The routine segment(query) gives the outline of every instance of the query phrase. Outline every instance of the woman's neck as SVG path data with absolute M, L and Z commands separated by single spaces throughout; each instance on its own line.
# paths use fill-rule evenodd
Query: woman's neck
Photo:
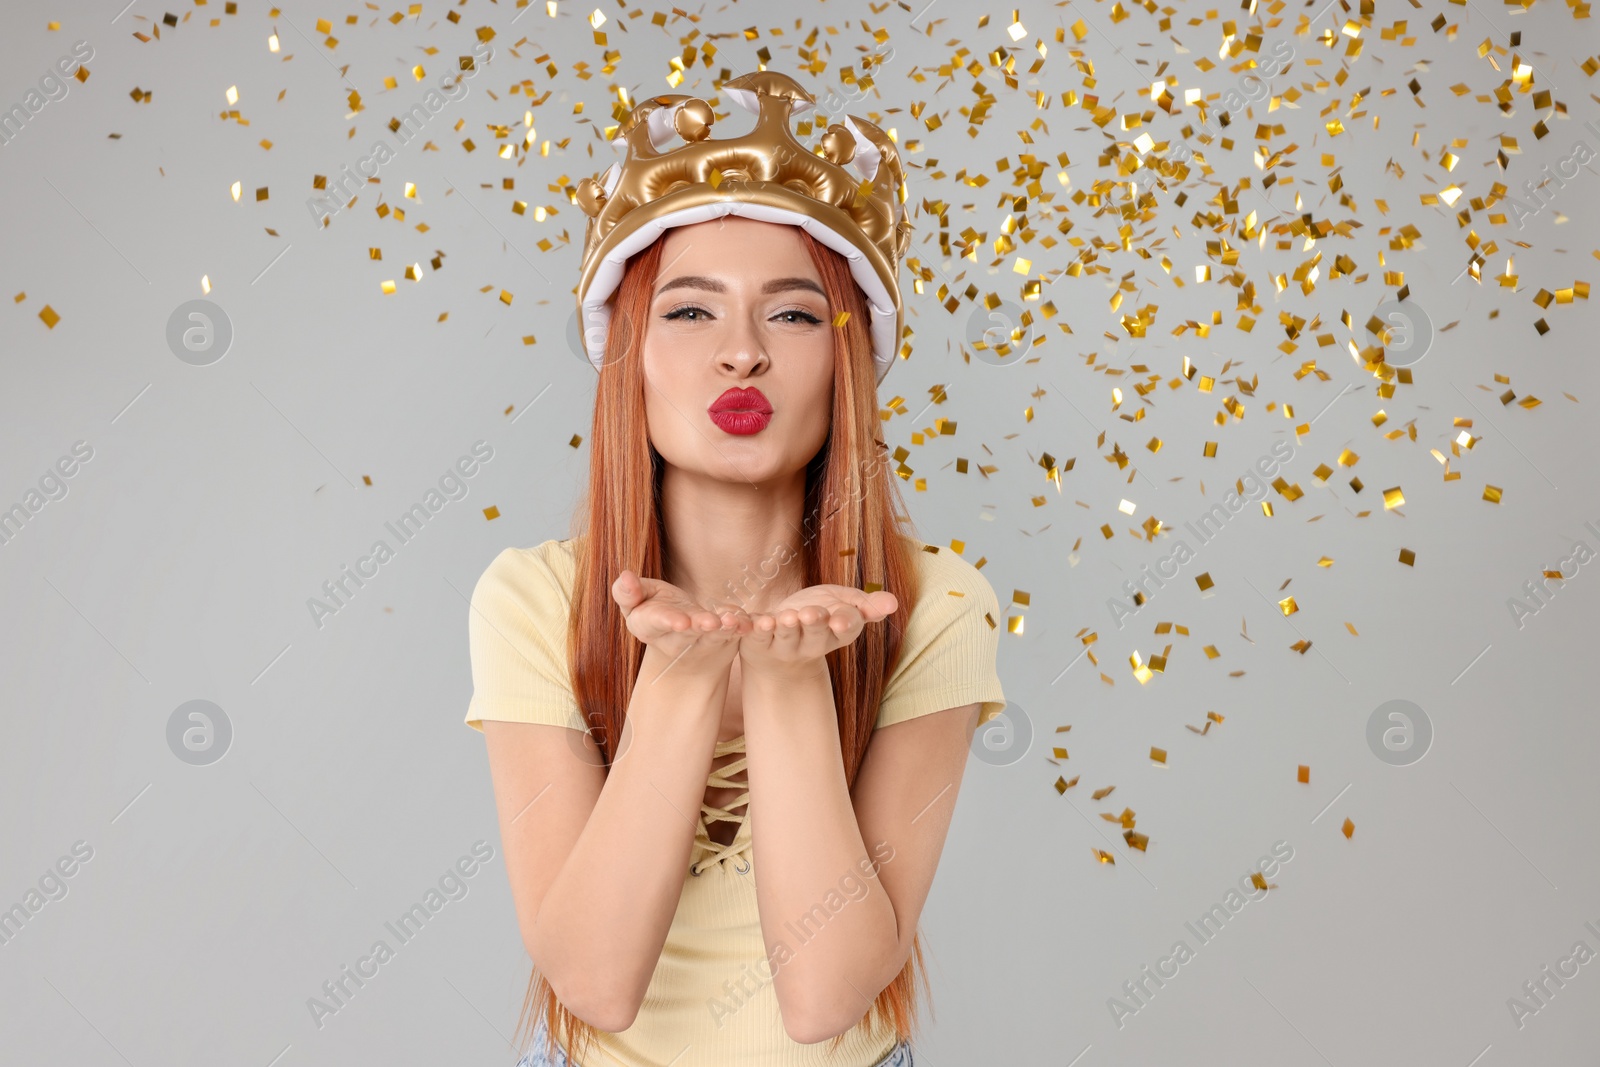
M 791 480 L 758 484 L 718 480 L 668 467 L 663 473 L 661 504 L 665 534 L 666 580 L 700 601 L 739 606 L 750 612 L 763 612 L 804 586 L 804 563 L 801 553 L 805 482 L 804 470 L 797 471 Z

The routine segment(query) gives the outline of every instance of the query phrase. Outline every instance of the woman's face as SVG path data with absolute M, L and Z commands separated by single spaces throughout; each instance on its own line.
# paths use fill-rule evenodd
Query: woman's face
M 647 420 L 651 443 L 669 465 L 723 480 L 760 483 L 801 470 L 825 444 L 830 428 L 834 366 L 832 317 L 819 276 L 796 227 L 732 216 L 666 231 L 642 347 Z

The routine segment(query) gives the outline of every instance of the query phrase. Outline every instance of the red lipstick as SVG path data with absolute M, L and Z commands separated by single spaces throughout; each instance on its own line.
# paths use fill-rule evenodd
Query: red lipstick
M 770 422 L 773 410 L 771 404 L 758 388 L 730 388 L 715 400 L 707 410 L 714 424 L 727 433 L 735 435 L 750 435 L 760 432 Z

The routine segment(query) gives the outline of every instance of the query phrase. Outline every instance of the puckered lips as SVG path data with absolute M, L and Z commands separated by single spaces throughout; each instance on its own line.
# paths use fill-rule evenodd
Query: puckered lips
M 726 389 L 710 406 L 708 412 L 712 422 L 726 433 L 743 436 L 758 433 L 767 426 L 771 419 L 773 411 L 772 405 L 758 388 L 735 388 Z

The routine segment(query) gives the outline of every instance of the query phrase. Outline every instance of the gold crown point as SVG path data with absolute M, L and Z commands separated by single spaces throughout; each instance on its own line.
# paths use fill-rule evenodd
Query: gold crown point
M 687 100 L 678 110 L 674 116 L 674 128 L 686 142 L 691 143 L 703 140 L 708 136 L 715 119 L 714 112 L 707 102 L 698 98 Z
M 575 196 L 577 204 L 587 217 L 593 218 L 598 215 L 603 208 L 607 197 L 602 185 L 594 177 L 584 177 L 577 185 Z
M 856 154 L 857 145 L 854 137 L 844 125 L 835 123 L 829 126 L 821 141 L 824 156 L 831 162 L 840 166 L 850 163 Z

